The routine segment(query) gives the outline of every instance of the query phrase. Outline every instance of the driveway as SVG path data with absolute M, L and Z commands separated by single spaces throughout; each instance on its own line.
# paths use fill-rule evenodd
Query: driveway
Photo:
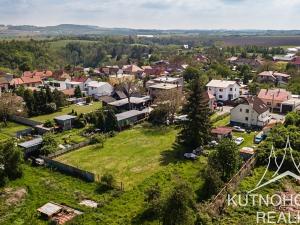
M 285 115 L 278 114 L 272 113 L 270 113 L 271 118 L 276 120 L 279 121 L 284 121 L 285 119 Z
M 228 113 L 230 113 L 230 110 L 234 107 L 228 106 L 225 106 L 221 107 L 217 107 L 216 112 L 216 113 L 218 116 Z

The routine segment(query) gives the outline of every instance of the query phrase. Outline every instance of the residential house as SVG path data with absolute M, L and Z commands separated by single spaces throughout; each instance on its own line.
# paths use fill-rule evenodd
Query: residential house
M 300 67 L 300 56 L 298 56 L 294 58 L 292 62 L 292 64 L 296 66 L 299 71 Z
M 269 108 L 262 100 L 255 96 L 251 96 L 249 97 L 241 97 L 238 101 L 239 104 L 232 109 L 231 108 L 230 115 L 230 121 L 231 125 L 237 125 L 241 126 L 257 128 L 261 128 L 268 124 L 270 119 L 270 113 Z
M 259 58 L 254 59 L 250 58 L 234 57 L 230 57 L 232 58 L 227 59 L 228 62 L 233 65 L 238 66 L 248 65 L 253 68 L 256 69 L 260 67 L 264 62 Z
M 0 92 L 7 91 L 9 88 L 11 80 L 12 82 L 13 76 L 14 75 L 4 73 L 2 74 L 0 74 Z
M 88 85 L 92 80 L 92 79 L 86 76 L 81 76 L 77 77 L 73 77 L 71 81 L 74 82 L 78 82 L 82 83 L 82 87 L 81 85 L 80 87 L 82 91 L 87 91 L 88 87 Z
M 240 97 L 240 86 L 236 81 L 218 80 L 211 80 L 206 86 L 209 93 L 215 96 L 217 101 L 229 101 L 234 100 Z
M 153 85 L 162 83 L 178 85 L 183 86 L 184 82 L 182 77 L 174 77 L 164 76 L 160 76 L 162 77 L 158 77 L 154 79 L 150 80 L 146 82 L 146 86 L 147 90 L 150 86 L 154 86 Z
M 287 74 L 277 72 L 273 71 L 265 71 L 259 74 L 258 73 L 257 80 L 260 82 L 265 82 L 282 83 L 287 83 L 289 80 L 291 76 Z
M 22 76 L 25 77 L 39 77 L 43 80 L 45 80 L 51 78 L 53 76 L 53 72 L 49 70 L 46 70 L 42 71 L 32 71 L 34 72 L 29 71 L 25 71 Z
M 133 82 L 135 79 L 135 75 L 127 74 L 117 74 L 115 75 L 110 75 L 109 78 L 108 82 L 113 86 L 117 85 L 124 82 Z
M 115 65 L 116 66 L 104 66 L 100 68 L 100 72 L 106 75 L 113 75 L 117 74 L 117 73 L 119 70 L 120 69 L 119 66 Z
M 258 99 L 259 97 L 271 110 L 280 111 L 282 103 L 292 98 L 292 96 L 291 92 L 287 91 L 284 89 L 261 89 L 258 95 Z
M 274 61 L 279 62 L 279 61 L 282 62 L 292 62 L 294 60 L 295 56 L 295 54 L 289 54 L 282 56 L 278 55 L 280 56 L 274 56 L 273 59 Z
M 300 98 L 296 98 L 292 97 L 292 98 L 281 103 L 281 107 L 280 112 L 285 114 L 289 112 L 300 110 Z
M 16 88 L 20 86 L 24 86 L 26 88 L 32 87 L 34 88 L 39 86 L 43 84 L 43 82 L 40 77 L 36 76 L 32 77 L 25 77 L 23 76 L 19 78 L 15 78 L 11 80 L 10 85 L 15 87 Z
M 136 65 L 132 64 L 133 65 L 124 65 L 122 68 L 122 69 L 125 74 L 129 74 L 133 75 L 138 76 L 142 75 L 143 71 L 144 70 Z
M 161 83 L 157 83 L 159 84 L 155 84 L 148 87 L 149 93 L 149 94 L 153 100 L 154 99 L 159 96 L 164 95 L 168 95 L 166 94 L 173 92 L 171 91 L 175 91 L 181 93 L 182 93 L 182 86 L 177 84 Z
M 72 82 L 68 79 L 64 80 L 54 80 L 46 81 L 46 84 L 50 86 L 50 88 L 60 90 L 58 91 L 63 91 L 67 89 L 67 83 L 70 82 Z
M 53 73 L 53 78 L 54 80 L 63 81 L 69 80 L 70 81 L 72 80 L 71 76 L 63 70 L 58 70 Z
M 89 82 L 87 86 L 88 90 L 88 95 L 94 97 L 95 99 L 99 99 L 102 96 L 111 96 L 114 91 L 113 85 L 112 87 L 109 83 L 105 82 L 102 82 L 92 81 L 90 82 Z
M 63 115 L 61 116 L 55 117 L 54 119 L 55 121 L 62 130 L 69 130 L 73 128 L 73 123 L 76 117 L 77 116 L 69 115 Z
M 218 140 L 222 140 L 224 138 L 230 138 L 231 140 L 232 136 L 232 133 L 233 129 L 229 127 L 218 127 L 213 129 L 212 128 L 211 133 L 214 139 Z

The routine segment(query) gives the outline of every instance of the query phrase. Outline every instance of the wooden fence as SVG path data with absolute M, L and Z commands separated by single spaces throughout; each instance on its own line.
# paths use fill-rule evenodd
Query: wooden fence
M 212 215 L 219 215 L 223 210 L 226 206 L 226 200 L 229 193 L 235 190 L 243 178 L 247 176 L 250 172 L 254 166 L 256 162 L 256 158 L 254 154 L 241 168 L 232 178 L 221 190 L 212 200 L 208 205 L 208 212 Z

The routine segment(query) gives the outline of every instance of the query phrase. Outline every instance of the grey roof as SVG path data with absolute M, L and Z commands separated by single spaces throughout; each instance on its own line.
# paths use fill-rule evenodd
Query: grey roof
M 150 96 L 146 96 L 146 97 L 139 98 L 135 97 L 130 97 L 130 102 L 133 104 L 139 104 L 144 103 L 150 100 Z M 118 107 L 121 106 L 125 105 L 129 103 L 128 100 L 128 98 L 124 99 L 123 99 L 113 102 L 109 103 L 109 105 Z
M 19 146 L 24 148 L 28 148 L 39 145 L 42 143 L 43 139 L 41 138 L 42 137 L 38 138 L 25 142 L 19 144 Z
M 70 115 L 61 115 L 63 116 L 59 116 L 54 118 L 55 120 L 59 120 L 63 121 L 72 119 L 76 118 L 76 116 Z
M 129 110 L 131 111 L 127 111 L 119 114 L 116 114 L 117 120 L 120 121 L 130 118 L 140 115 L 145 114 L 145 112 L 136 110 Z
M 62 207 L 56 204 L 49 202 L 38 209 L 39 212 L 44 214 L 50 217 L 51 216 L 59 212 L 62 208 Z
M 127 98 L 127 97 L 123 91 L 116 91 L 115 93 L 117 94 L 120 99 L 124 99 Z

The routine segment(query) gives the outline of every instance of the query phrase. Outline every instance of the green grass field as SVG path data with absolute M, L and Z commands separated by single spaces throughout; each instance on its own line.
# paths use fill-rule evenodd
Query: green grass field
M 82 113 L 84 114 L 87 113 L 92 112 L 102 107 L 100 102 L 93 102 L 92 105 L 84 106 L 75 105 L 71 105 L 67 107 L 63 108 L 59 111 L 51 114 L 43 115 L 35 117 L 30 118 L 36 121 L 43 122 L 44 122 L 49 119 L 51 120 L 52 119 L 55 117 L 68 114 L 72 112 L 72 110 L 76 111 L 78 115 Z
M 10 182 L 7 187 L 16 190 L 21 188 L 25 188 L 27 193 L 23 200 L 15 205 L 11 206 L 7 205 L 8 196 L 4 195 L 0 195 L 0 224 L 48 224 L 47 222 L 39 218 L 36 209 L 49 201 L 53 201 L 61 204 L 65 204 L 69 206 L 83 211 L 84 215 L 75 219 L 72 224 L 101 224 L 105 225 L 126 224 L 134 224 L 138 225 L 145 224 L 159 224 L 158 221 L 144 221 L 141 216 L 145 209 L 144 199 L 146 190 L 152 185 L 157 183 L 161 186 L 163 198 L 172 190 L 177 180 L 184 180 L 190 183 L 194 191 L 199 190 L 203 184 L 203 179 L 200 175 L 205 168 L 206 164 L 206 158 L 202 156 L 195 162 L 181 159 L 175 159 L 174 151 L 171 148 L 177 134 L 177 130 L 172 127 L 158 128 L 153 128 L 147 124 L 143 124 L 118 134 L 118 135 L 107 140 L 103 149 L 93 146 L 87 147 L 60 157 L 59 160 L 64 161 L 69 163 L 91 171 L 95 171 L 100 175 L 107 171 L 111 172 L 118 180 L 125 183 L 125 192 L 117 196 L 112 192 L 100 194 L 96 192 L 97 183 L 87 183 L 71 177 L 46 169 L 24 165 L 24 176 L 20 179 Z M 101 208 L 91 209 L 79 205 L 79 201 L 86 198 L 94 200 L 101 204 Z M 4 189 L 0 189 L 1 193 L 5 193 Z M 76 160 L 80 159 L 80 163 Z
M 213 124 L 214 127 L 226 126 L 229 125 L 230 121 L 230 116 L 228 116 L 224 118 L 223 119 L 218 121 Z
M 24 125 L 23 125 L 12 122 L 8 122 L 6 127 L 2 127 L 0 130 L 0 142 L 6 141 L 7 140 L 12 137 L 15 137 L 16 132 L 23 130 L 29 127 Z
M 127 187 L 131 187 L 137 184 L 155 172 L 161 169 L 164 163 L 164 155 L 170 151 L 175 140 L 177 131 L 171 127 L 163 128 L 144 127 L 140 125 L 132 129 L 121 132 L 114 137 L 107 140 L 103 149 L 96 145 L 86 147 L 62 156 L 56 160 L 75 166 L 100 175 L 100 176 L 107 172 L 114 174 L 119 182 L 123 182 Z

